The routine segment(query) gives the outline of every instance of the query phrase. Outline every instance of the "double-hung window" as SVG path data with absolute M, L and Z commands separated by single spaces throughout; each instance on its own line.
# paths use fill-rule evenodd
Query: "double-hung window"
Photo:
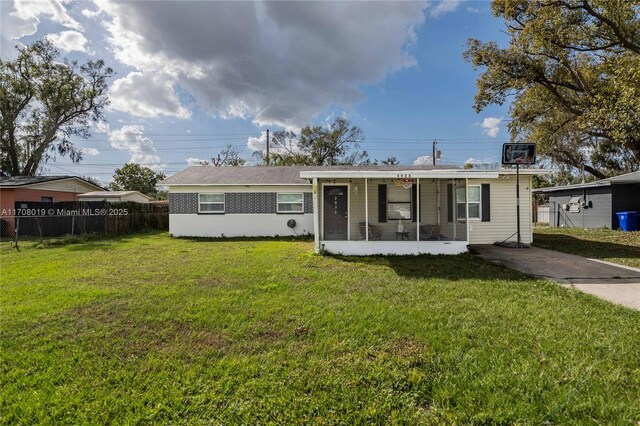
M 395 186 L 389 186 L 388 189 L 387 216 L 390 220 L 397 219 L 412 220 L 412 209 L 411 190 Z
M 304 213 L 304 197 L 303 193 L 277 193 L 277 213 Z
M 215 193 L 213 194 L 199 194 L 199 213 L 225 213 L 225 193 Z
M 468 201 L 469 219 L 481 219 L 481 190 L 479 185 L 469 185 L 468 188 L 469 192 L 468 197 Z M 466 217 L 466 210 L 465 206 L 467 199 L 465 189 L 466 188 L 462 187 L 460 188 L 456 188 L 456 197 L 457 219 L 463 221 Z

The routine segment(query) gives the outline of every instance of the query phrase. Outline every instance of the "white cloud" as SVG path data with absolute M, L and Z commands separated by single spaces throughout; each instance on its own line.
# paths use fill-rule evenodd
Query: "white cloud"
M 66 1 L 56 0 L 13 0 L 14 11 L 10 14 L 19 19 L 27 21 L 31 19 L 32 23 L 35 17 L 36 24 L 40 22 L 38 18 L 43 15 L 47 17 L 52 21 L 60 24 L 63 26 L 79 31 L 83 31 L 83 27 L 67 13 L 65 6 Z M 35 33 L 35 27 L 34 30 L 31 34 Z
M 253 152 L 266 152 L 267 139 L 266 131 L 261 133 L 260 137 L 249 137 L 247 143 L 247 147 Z M 273 139 L 271 139 L 270 144 L 270 153 L 280 153 L 293 152 L 297 151 L 298 147 L 298 141 L 295 139 L 291 139 L 286 141 L 286 147 L 281 146 L 274 144 Z
M 262 152 L 266 151 L 266 132 L 262 132 L 260 136 L 261 137 L 249 137 L 247 142 L 247 146 L 251 151 L 256 152 Z
M 482 169 L 492 169 L 499 168 L 499 165 L 494 157 L 489 157 L 482 159 L 478 159 L 471 157 L 464 162 L 465 165 L 470 164 L 475 168 Z
M 189 166 L 200 165 L 203 161 L 207 161 L 208 160 L 198 158 L 190 157 L 186 159 L 186 160 Z
M 497 137 L 500 130 L 500 125 L 502 121 L 502 118 L 491 117 L 487 117 L 482 121 L 481 126 L 484 130 L 483 132 L 487 135 L 493 138 Z
M 419 156 L 416 160 L 415 159 L 413 164 L 416 165 L 432 165 L 433 163 L 432 156 L 426 155 L 424 156 Z
M 479 14 L 481 12 L 480 9 L 472 7 L 468 7 L 466 8 L 467 12 L 474 14 Z
M 82 155 L 93 156 L 97 156 L 101 153 L 100 152 L 98 149 L 94 148 L 81 148 Z
M 407 2 L 190 2 L 187 7 L 181 2 L 157 2 L 152 9 L 144 2 L 99 2 L 102 22 L 108 32 L 109 45 L 117 60 L 147 75 L 163 75 L 162 80 L 176 82 L 191 93 L 205 110 L 220 117 L 252 119 L 258 125 L 279 125 L 291 129 L 306 124 L 316 115 L 334 105 L 349 106 L 363 99 L 362 85 L 381 83 L 390 73 L 414 66 L 417 62 L 409 50 L 415 41 L 415 29 L 423 24 L 425 3 Z M 156 97 L 167 96 L 170 104 L 175 106 L 175 92 L 164 90 Z M 437 5 L 440 10 L 452 7 Z
M 455 11 L 462 2 L 462 0 L 439 0 L 435 5 L 430 11 L 430 15 L 433 17 L 438 17 L 443 15 L 447 13 Z
M 175 81 L 170 75 L 136 72 L 131 72 L 126 77 L 116 80 L 112 85 L 109 92 L 112 109 L 129 113 L 135 116 L 144 117 L 156 117 L 160 115 L 171 116 L 186 119 L 191 116 L 191 112 L 182 106 L 174 90 Z
M 32 35 L 36 33 L 42 17 L 46 18 L 65 27 L 78 31 L 83 31 L 82 26 L 75 20 L 69 16 L 64 5 L 67 1 L 53 0 L 44 1 L 30 0 L 20 0 L 8 1 L 2 1 L 0 17 L 0 51 L 4 58 L 11 59 L 17 57 L 17 50 L 14 48 L 16 44 L 20 45 L 19 40 L 23 37 Z
M 55 34 L 49 34 L 45 37 L 56 47 L 65 52 L 77 51 L 81 52 L 88 53 L 87 45 L 88 41 L 83 34 L 77 31 L 70 30 Z
M 100 15 L 100 11 L 98 10 L 93 11 L 88 9 L 83 9 L 81 12 L 83 16 L 84 16 L 90 19 L 93 19 Z
M 161 160 L 156 150 L 152 140 L 143 136 L 144 127 L 140 125 L 124 125 L 121 129 L 112 131 L 109 135 L 111 146 L 120 150 L 127 151 L 131 154 L 130 163 L 137 163 L 155 170 L 162 170 L 163 165 L 159 164 Z

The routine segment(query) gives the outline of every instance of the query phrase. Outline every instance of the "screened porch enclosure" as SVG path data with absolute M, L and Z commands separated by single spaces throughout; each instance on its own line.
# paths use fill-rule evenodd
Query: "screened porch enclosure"
M 470 187 L 467 201 L 466 179 L 420 179 L 416 178 L 380 179 L 358 178 L 360 179 L 317 179 L 319 241 L 342 241 L 374 243 L 381 242 L 435 244 L 442 242 L 467 242 L 467 205 L 472 218 L 478 214 L 480 191 L 479 187 Z

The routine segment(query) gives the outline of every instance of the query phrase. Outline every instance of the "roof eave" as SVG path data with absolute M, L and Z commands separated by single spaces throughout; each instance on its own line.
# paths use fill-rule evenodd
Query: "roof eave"
M 175 186 L 306 186 L 311 185 L 307 182 L 293 183 L 164 183 L 162 182 L 158 184 L 155 187 L 164 186 L 170 187 Z
M 472 178 L 489 178 L 494 179 L 500 177 L 500 175 L 515 175 L 517 170 L 478 170 L 450 169 L 410 170 L 378 171 L 351 171 L 347 170 L 337 171 L 324 170 L 312 171 L 304 171 L 300 173 L 300 177 L 308 179 L 317 178 L 420 178 L 432 178 L 449 179 Z M 542 175 L 552 173 L 548 170 L 532 169 L 519 170 L 521 175 Z

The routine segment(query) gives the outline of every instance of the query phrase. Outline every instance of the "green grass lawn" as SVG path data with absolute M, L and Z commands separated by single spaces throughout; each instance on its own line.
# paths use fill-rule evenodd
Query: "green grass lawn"
M 215 241 L 170 238 L 167 234 L 152 234 L 58 246 L 24 244 L 20 253 L 3 244 L 0 248 L 1 276 L 0 422 L 7 424 L 146 423 L 213 424 L 515 424 L 637 424 L 640 419 L 640 312 L 618 307 L 585 294 L 516 273 L 470 255 L 446 256 L 343 258 L 316 256 L 309 241 Z
M 604 229 L 558 228 L 539 227 L 534 229 L 534 246 L 551 249 L 629 266 L 640 268 L 640 232 L 626 232 Z

